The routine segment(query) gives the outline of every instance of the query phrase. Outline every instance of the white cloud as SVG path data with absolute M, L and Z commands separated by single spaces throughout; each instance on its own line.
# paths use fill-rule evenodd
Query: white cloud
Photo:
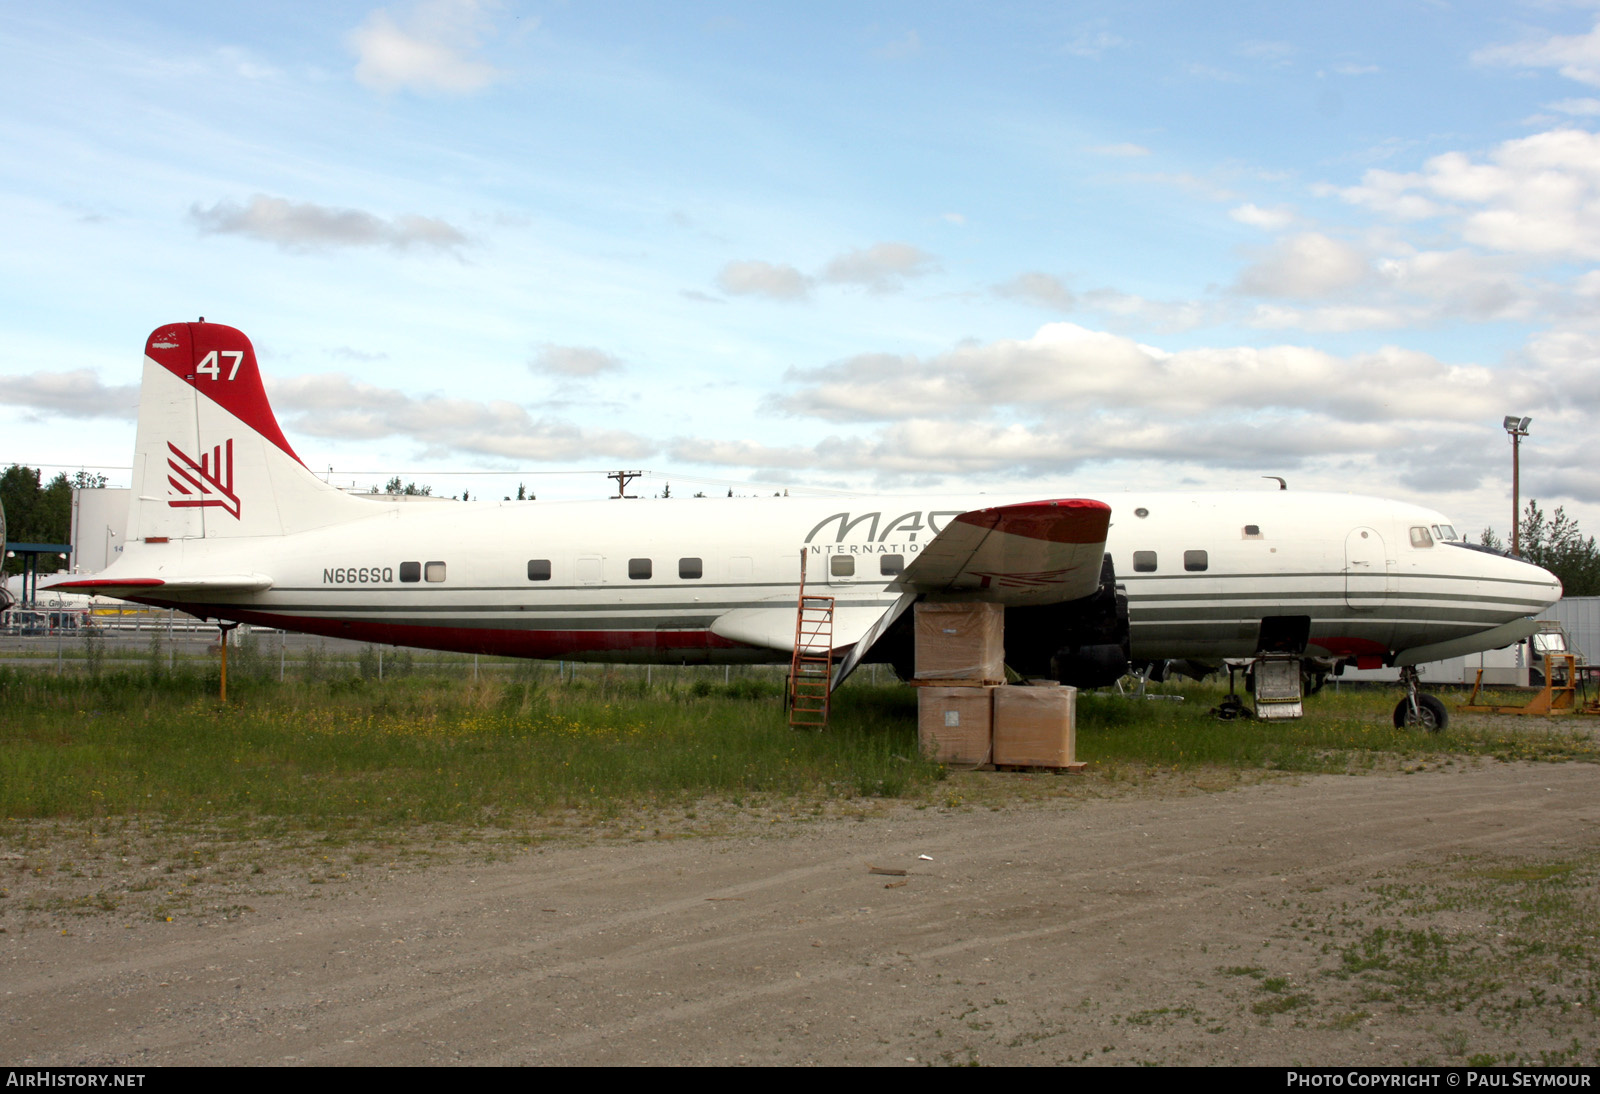
M 118 418 L 132 420 L 137 416 L 138 390 L 137 385 L 107 385 L 89 368 L 61 372 L 38 371 L 23 375 L 0 376 L 0 404 L 26 408 L 53 417 L 82 418 Z
M 623 371 L 625 364 L 615 356 L 593 347 L 563 346 L 546 343 L 540 346 L 529 366 L 533 372 L 574 377 L 590 377 L 604 372 Z
M 286 199 L 256 194 L 245 204 L 221 200 L 208 209 L 196 203 L 189 208 L 189 219 L 205 234 L 237 234 L 272 243 L 290 251 L 311 251 L 330 247 L 385 246 L 401 251 L 414 248 L 449 251 L 468 244 L 466 235 L 442 219 L 406 214 L 387 220 L 366 211 L 323 206 L 312 203 L 292 203 Z
M 1591 85 L 1600 86 L 1600 22 L 1595 27 L 1583 35 L 1552 35 L 1515 44 L 1490 47 L 1472 54 L 1476 63 L 1525 68 L 1556 68 L 1563 76 Z
M 1295 222 L 1295 214 L 1288 207 L 1264 208 L 1251 203 L 1246 203 L 1229 211 L 1229 218 L 1246 225 L 1272 231 L 1282 230 Z
M 1303 309 L 1261 304 L 1244 320 L 1248 326 L 1265 330 L 1296 330 L 1320 333 L 1334 333 L 1358 330 L 1397 329 L 1424 322 L 1429 318 L 1421 309 L 1367 305 L 1322 306 Z
M 1501 252 L 1583 260 L 1600 259 L 1600 134 L 1565 127 L 1497 145 L 1484 163 L 1457 151 L 1429 159 L 1420 172 L 1405 174 L 1373 170 L 1364 175 L 1362 185 L 1340 192 L 1346 200 L 1401 218 L 1450 217 L 1465 241 Z
M 1125 324 L 1137 324 L 1164 332 L 1173 332 L 1190 330 L 1213 321 L 1217 318 L 1216 309 L 1197 301 L 1161 301 L 1107 288 L 1099 288 L 1082 293 L 1078 301 L 1082 309 L 1096 312 L 1113 320 L 1121 320 Z
M 1040 272 L 1026 272 L 995 288 L 995 293 L 1003 297 L 1028 301 L 1045 307 L 1064 312 L 1071 312 L 1077 304 L 1075 296 L 1057 277 Z
M 1572 116 L 1590 117 L 1600 115 L 1600 99 L 1590 98 L 1578 98 L 1561 100 L 1547 104 L 1545 108 Z
M 796 301 L 805 299 L 809 294 L 811 281 L 793 266 L 757 260 L 728 262 L 718 274 L 717 283 L 728 294 L 762 296 L 781 301 Z
M 1464 422 L 1492 419 L 1504 400 L 1546 406 L 1558 397 L 1544 370 L 1505 375 L 1484 367 L 1447 365 L 1428 355 L 1393 347 L 1345 358 L 1299 345 L 1221 347 L 1170 352 L 1115 335 L 1062 322 L 1045 325 L 1031 338 L 960 346 L 934 356 L 862 354 L 816 369 L 792 370 L 787 378 L 799 387 L 774 402 L 776 410 L 838 422 L 981 417 L 986 410 L 1031 418 L 1066 413 L 1081 421 L 1109 414 L 1151 415 L 1153 419 L 1226 420 L 1266 411 L 1311 419 L 1358 421 L 1426 420 Z
M 907 279 L 926 275 L 937 269 L 936 257 L 913 245 L 899 242 L 880 242 L 866 248 L 848 251 L 831 259 L 817 276 L 808 276 L 793 266 L 758 260 L 728 262 L 718 274 L 717 283 L 728 294 L 761 296 L 780 301 L 799 301 L 807 298 L 815 284 L 858 285 L 875 294 L 899 291 Z
M 621 430 L 590 430 L 553 417 L 533 418 L 523 406 L 506 400 L 482 401 L 432 395 L 418 396 L 353 380 L 339 373 L 282 379 L 268 384 L 273 404 L 290 430 L 318 437 L 345 439 L 403 438 L 417 442 L 425 455 L 464 453 L 519 460 L 570 460 L 607 456 L 637 460 L 655 454 L 661 446 L 646 438 Z
M 827 282 L 860 285 L 875 293 L 894 291 L 902 286 L 904 279 L 926 275 L 937 268 L 935 257 L 909 243 L 881 242 L 864 249 L 849 251 L 832 259 L 821 273 L 820 279 Z
M 398 21 L 386 9 L 375 9 L 348 39 L 357 56 L 356 79 L 366 87 L 387 93 L 402 90 L 463 94 L 482 90 L 500 75 L 493 66 L 473 56 L 489 26 L 488 5 L 477 0 L 421 0 Z
M 1446 206 L 1414 192 L 1422 183 L 1422 175 L 1400 173 L 1379 169 L 1370 169 L 1364 175 L 1361 185 L 1331 191 L 1347 201 L 1402 220 L 1420 220 L 1438 216 L 1446 211 Z M 1318 187 L 1315 192 L 1324 193 L 1327 189 Z
M 1260 260 L 1241 271 L 1236 284 L 1237 291 L 1253 295 L 1295 299 L 1314 299 L 1350 290 L 1368 279 L 1370 269 L 1367 257 L 1358 249 L 1320 233 L 1308 232 L 1281 240 L 1266 251 Z
M 1434 303 L 1436 312 L 1477 320 L 1526 319 L 1534 316 L 1538 296 L 1523 283 L 1514 264 L 1501 256 L 1485 256 L 1463 248 L 1449 251 L 1425 251 L 1383 260 L 1378 265 L 1378 273 L 1394 290 Z

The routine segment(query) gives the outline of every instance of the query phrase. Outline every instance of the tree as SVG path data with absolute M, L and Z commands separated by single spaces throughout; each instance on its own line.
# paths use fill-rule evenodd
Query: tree
M 1548 518 L 1535 499 L 1529 499 L 1520 518 L 1519 539 L 1521 557 L 1548 570 L 1561 579 L 1565 596 L 1600 596 L 1600 550 L 1594 536 L 1583 537 L 1577 520 L 1568 516 L 1559 505 Z M 1504 545 L 1492 528 L 1486 528 L 1479 539 L 1482 545 L 1504 551 Z
M 70 535 L 73 484 L 65 473 L 59 474 L 46 485 L 41 485 L 41 471 L 20 465 L 13 465 L 0 474 L 0 504 L 5 508 L 8 545 L 20 542 L 67 543 Z M 22 558 L 5 559 L 4 572 L 21 573 Z
M 391 495 L 420 496 L 431 496 L 431 486 L 418 487 L 413 481 L 402 484 L 401 476 L 396 475 L 387 482 L 384 489 L 384 493 Z

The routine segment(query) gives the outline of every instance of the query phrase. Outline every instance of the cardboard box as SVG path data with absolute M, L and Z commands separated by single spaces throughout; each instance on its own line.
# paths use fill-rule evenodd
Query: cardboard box
M 993 688 L 992 705 L 993 762 L 998 765 L 1066 767 L 1075 761 L 1075 688 L 1063 686 L 1005 686 Z
M 991 603 L 937 603 L 918 602 L 915 607 L 914 681 L 957 681 L 979 685 L 1001 684 L 1004 680 L 1004 606 Z
M 990 762 L 992 704 L 991 693 L 999 689 L 992 687 L 945 687 L 929 686 L 918 689 L 919 721 L 919 745 L 924 755 L 939 762 L 959 764 L 981 764 Z

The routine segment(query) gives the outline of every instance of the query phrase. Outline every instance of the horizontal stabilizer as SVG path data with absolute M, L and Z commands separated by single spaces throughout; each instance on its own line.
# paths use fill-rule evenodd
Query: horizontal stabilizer
M 92 578 L 54 583 L 51 588 L 95 595 L 102 595 L 125 599 L 152 594 L 159 589 L 163 597 L 180 597 L 204 594 L 231 594 L 264 592 L 272 587 L 272 578 L 260 573 L 226 575 L 193 576 L 176 579 L 148 578 Z
M 965 594 L 965 598 L 1017 605 L 1057 603 L 1089 596 L 1098 588 L 1110 517 L 1110 506 L 1092 499 L 1061 499 L 1006 505 L 966 512 L 955 518 L 917 556 L 891 588 L 906 592 L 936 594 Z

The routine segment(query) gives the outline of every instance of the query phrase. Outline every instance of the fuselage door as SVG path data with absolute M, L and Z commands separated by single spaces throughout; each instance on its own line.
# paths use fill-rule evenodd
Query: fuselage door
M 1367 611 L 1375 610 L 1386 604 L 1390 582 L 1384 541 L 1377 531 L 1368 526 L 1351 530 L 1346 539 L 1345 595 L 1348 606 L 1353 609 Z

